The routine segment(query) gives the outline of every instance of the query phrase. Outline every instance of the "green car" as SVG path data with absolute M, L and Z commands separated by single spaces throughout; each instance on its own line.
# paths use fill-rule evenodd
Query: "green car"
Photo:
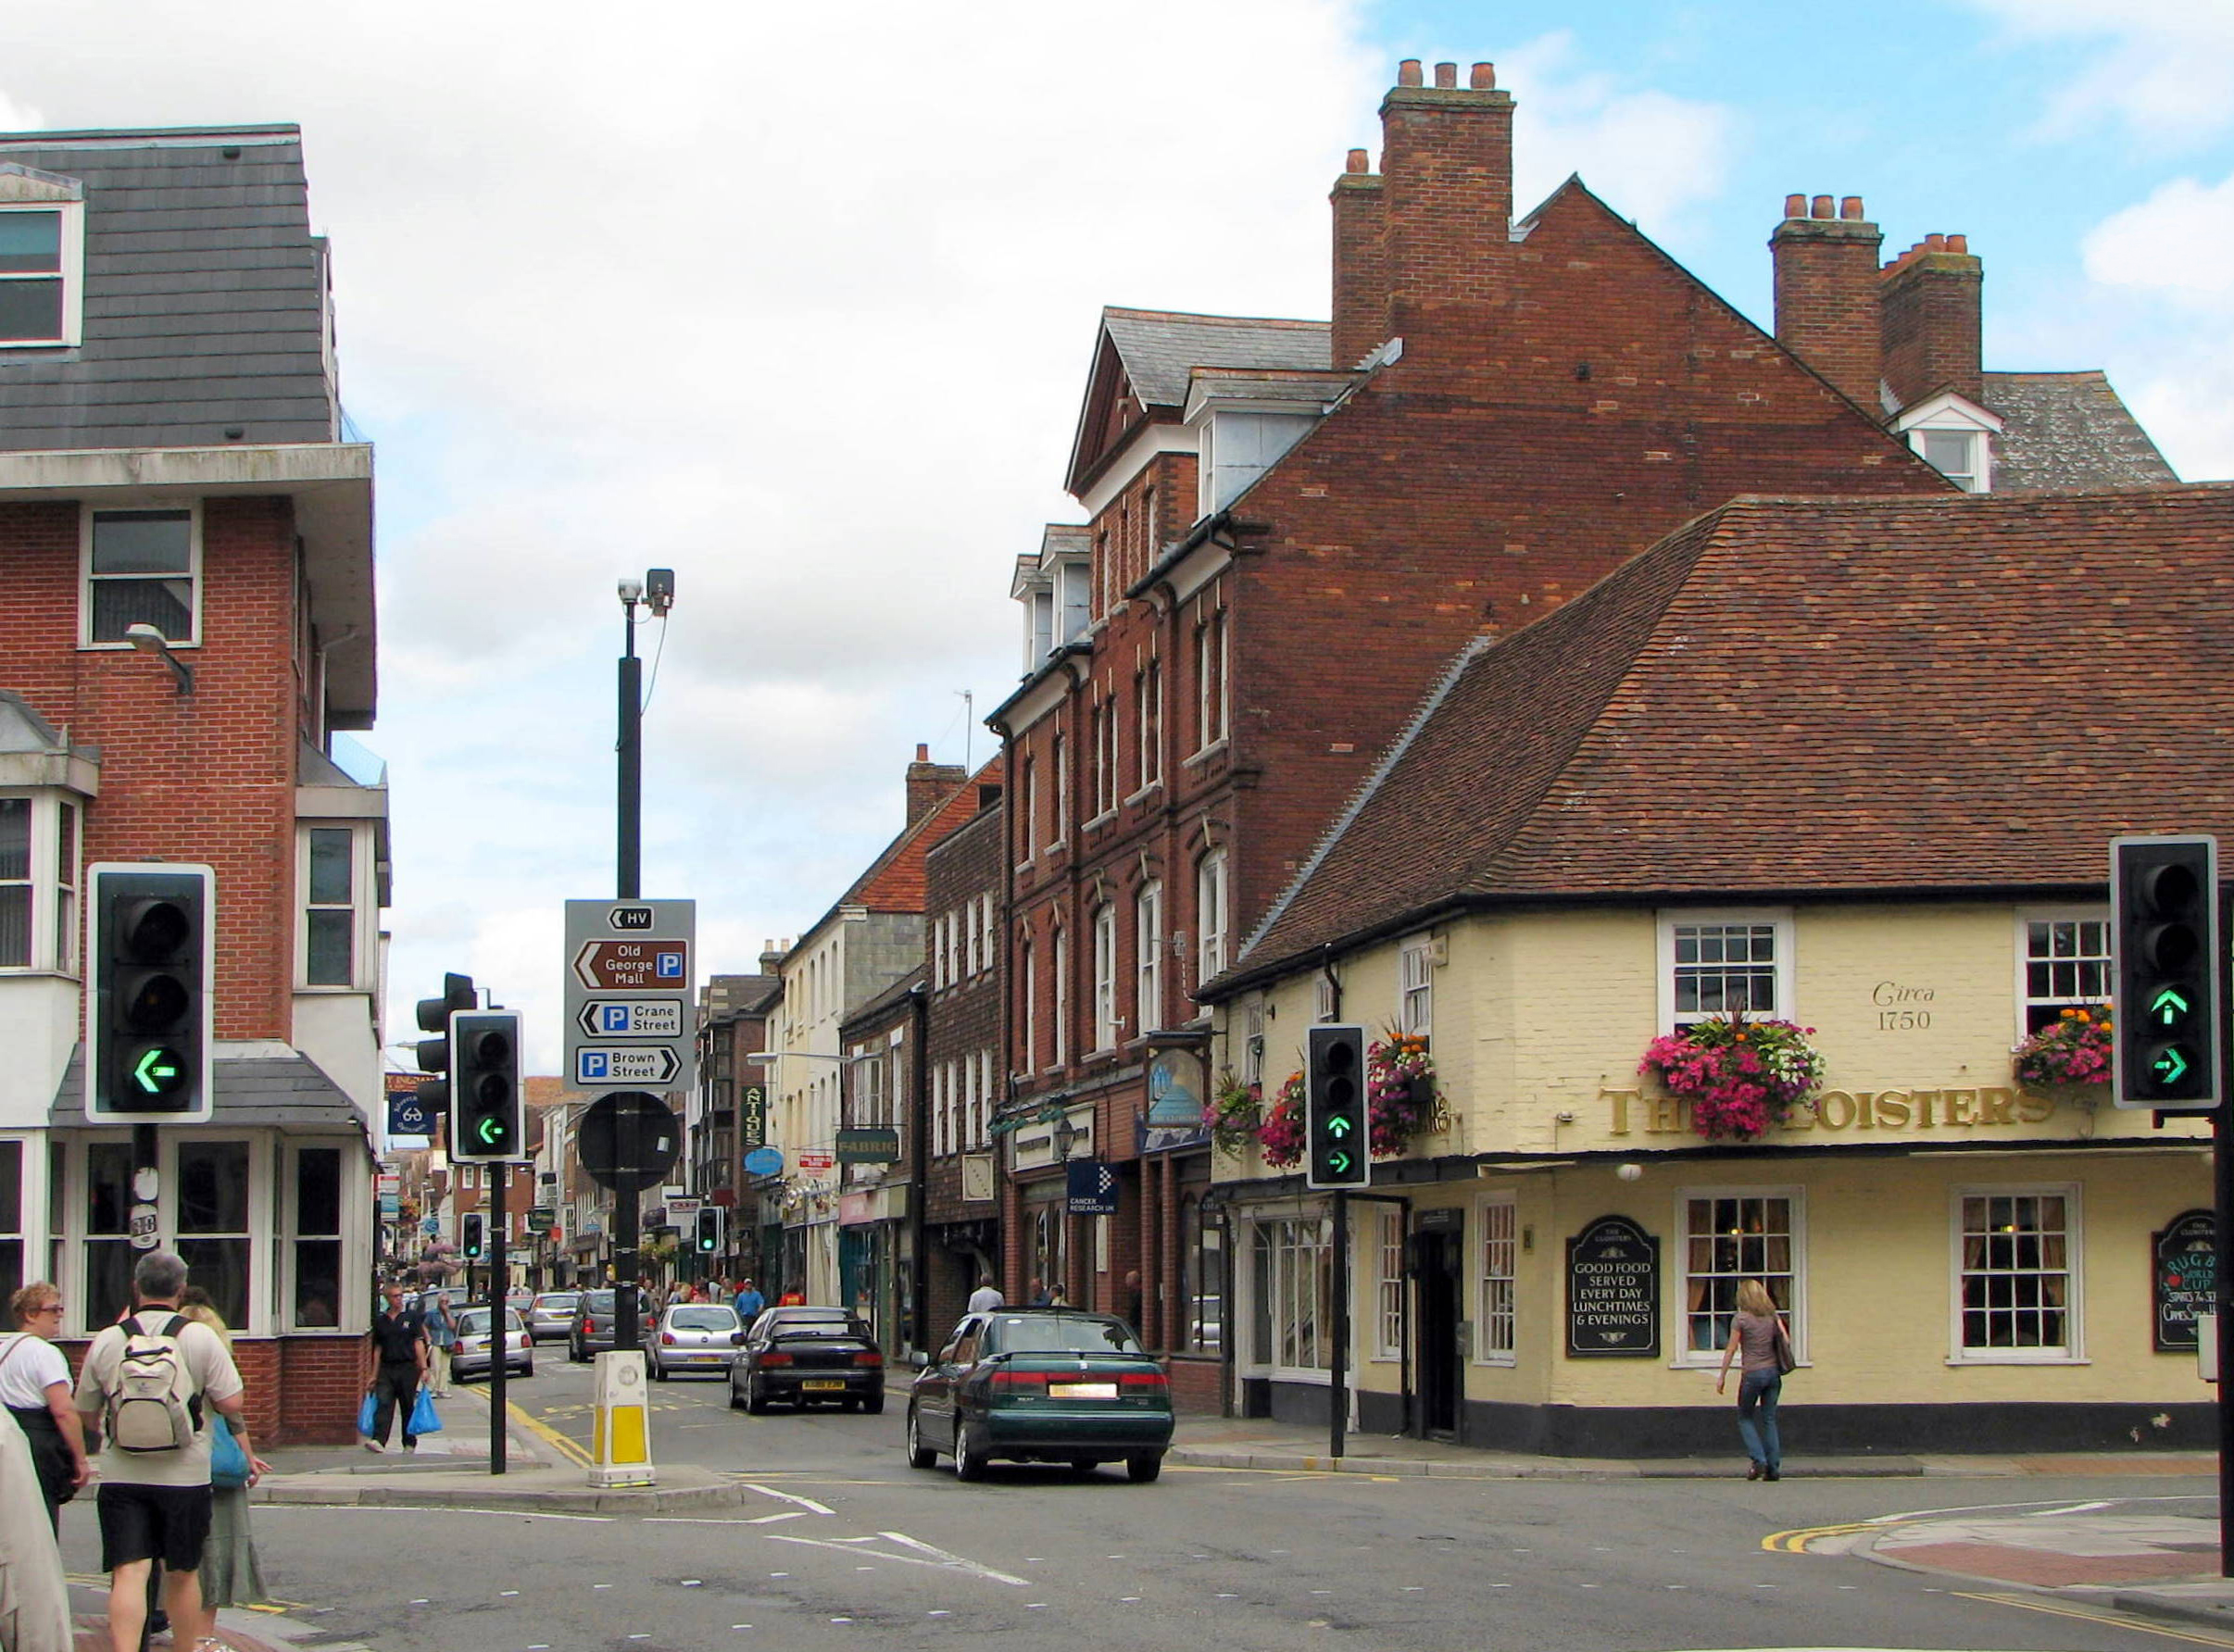
M 1121 1458 L 1136 1483 L 1157 1479 L 1174 1428 L 1168 1377 L 1160 1361 L 1143 1350 L 1128 1324 L 1117 1318 L 1068 1308 L 1004 1308 L 967 1316 L 910 1387 L 907 1420 L 907 1450 L 911 1467 L 931 1468 L 942 1450 L 954 1456 L 959 1479 L 977 1481 L 994 1458 L 1023 1462 L 1061 1462 L 1085 1472 Z

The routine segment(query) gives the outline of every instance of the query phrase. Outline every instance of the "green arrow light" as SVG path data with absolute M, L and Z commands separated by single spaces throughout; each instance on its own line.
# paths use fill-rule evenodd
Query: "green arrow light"
M 2178 1083 L 2190 1071 L 2190 1061 L 2178 1045 L 2165 1047 L 2151 1063 L 2151 1070 L 2159 1082 L 2167 1085 Z
M 2191 1003 L 2179 988 L 2168 986 L 2161 990 L 2151 1001 L 2149 1007 L 2150 1016 L 2158 1025 L 2168 1028 L 2178 1025 L 2187 1018 L 2191 1009 Z
M 1337 1114 L 1327 1118 L 1324 1127 L 1327 1133 L 1338 1140 L 1348 1135 L 1354 1127 L 1349 1120 L 1344 1115 Z
M 493 1117 L 486 1117 L 480 1120 L 476 1128 L 476 1133 L 483 1145 L 489 1147 L 498 1145 L 507 1133 L 503 1120 Z
M 132 1070 L 132 1081 L 148 1095 L 163 1095 L 175 1087 L 183 1073 L 173 1052 L 157 1045 L 144 1052 Z
M 1353 1162 L 1349 1155 L 1344 1150 L 1337 1149 L 1328 1154 L 1326 1160 L 1327 1167 L 1337 1175 L 1346 1174 Z

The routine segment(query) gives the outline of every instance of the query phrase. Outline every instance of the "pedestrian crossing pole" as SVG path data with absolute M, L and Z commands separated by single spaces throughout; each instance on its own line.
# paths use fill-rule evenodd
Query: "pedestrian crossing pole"
M 505 1212 L 512 1165 L 508 1163 L 489 1166 L 487 1242 L 492 1360 L 489 1396 L 490 1431 L 489 1443 L 490 1474 L 502 1475 L 507 1470 L 507 1370 L 508 1362 L 508 1340 Z
M 2221 1577 L 2234 1578 L 2234 1400 L 2229 1399 L 2229 1374 L 2234 1371 L 2234 1304 L 2228 1301 L 2229 1267 L 2234 1264 L 2234 970 L 2223 956 L 2215 960 L 2218 998 L 2216 1022 L 2218 1099 L 2213 1111 L 2215 1274 L 2213 1307 L 2216 1348 Z M 2234 932 L 2234 890 L 2223 883 L 2215 893 L 2218 903 L 2218 945 L 2223 948 Z M 2114 1008 L 2122 1020 L 2130 1008 L 2121 1003 Z

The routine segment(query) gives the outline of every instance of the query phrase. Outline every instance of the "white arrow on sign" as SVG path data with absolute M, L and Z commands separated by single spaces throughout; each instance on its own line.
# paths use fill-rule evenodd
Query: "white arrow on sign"
M 642 998 L 593 998 L 586 1001 L 576 1018 L 584 1033 L 593 1038 L 674 1039 L 684 1035 L 682 999 L 671 997 L 646 997 Z
M 666 1045 L 634 1046 L 589 1046 L 577 1051 L 574 1082 L 579 1084 L 637 1084 L 659 1086 L 674 1077 L 681 1065 L 673 1050 Z

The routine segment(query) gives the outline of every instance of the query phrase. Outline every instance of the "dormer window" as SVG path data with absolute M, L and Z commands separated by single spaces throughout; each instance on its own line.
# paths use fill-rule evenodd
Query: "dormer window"
M 70 346 L 82 342 L 83 211 L 81 185 L 75 181 L 10 164 L 0 167 L 0 350 Z
M 1982 492 L 1980 451 L 1983 445 L 1978 432 L 1929 430 L 1917 432 L 1919 449 L 1925 460 L 1967 492 Z
M 2002 420 L 1992 412 L 1952 391 L 1943 391 L 1901 411 L 1893 421 L 1893 430 L 1906 440 L 1913 451 L 1964 492 L 1989 493 L 1994 457 L 1992 440 L 2002 429 Z

